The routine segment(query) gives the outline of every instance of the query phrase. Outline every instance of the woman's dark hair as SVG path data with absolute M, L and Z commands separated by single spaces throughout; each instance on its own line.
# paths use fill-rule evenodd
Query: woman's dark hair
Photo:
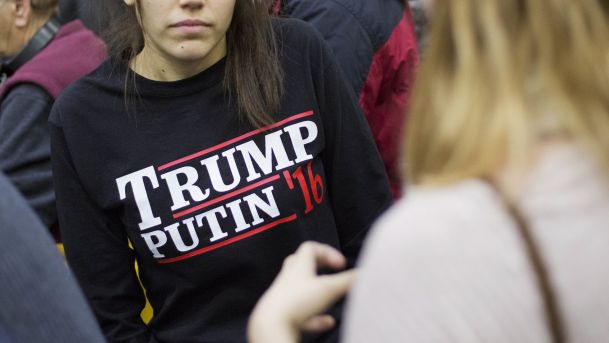
M 276 36 L 268 11 L 267 0 L 236 0 L 232 21 L 227 33 L 227 53 L 224 86 L 227 98 L 237 109 L 241 117 L 255 127 L 259 128 L 274 122 L 275 113 L 279 110 L 282 91 L 282 73 Z M 144 48 L 144 36 L 136 12 L 136 8 L 127 6 L 122 0 L 106 0 L 98 2 L 104 7 L 101 13 L 111 19 L 103 36 L 108 46 L 109 55 L 113 60 L 128 63 Z M 129 75 L 126 75 L 125 94 L 128 95 Z M 140 0 L 136 0 L 137 7 Z

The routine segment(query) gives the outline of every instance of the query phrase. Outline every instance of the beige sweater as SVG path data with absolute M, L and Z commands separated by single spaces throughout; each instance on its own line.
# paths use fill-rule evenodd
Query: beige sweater
M 363 254 L 360 274 L 349 301 L 343 342 L 494 342 L 550 342 L 550 337 L 545 321 L 543 305 L 532 270 L 513 220 L 507 215 L 494 191 L 482 181 L 471 180 L 449 187 L 434 189 L 414 189 L 379 221 Z M 592 160 L 570 145 L 545 154 L 526 183 L 526 190 L 517 204 L 527 219 L 534 236 L 541 248 L 559 299 L 570 342 L 609 342 L 609 180 Z

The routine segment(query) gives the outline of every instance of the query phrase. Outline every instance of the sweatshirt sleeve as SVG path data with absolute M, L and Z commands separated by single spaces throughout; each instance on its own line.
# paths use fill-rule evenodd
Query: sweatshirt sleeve
M 153 337 L 139 315 L 145 304 L 145 298 L 134 269 L 135 253 L 128 247 L 128 238 L 117 213 L 110 212 L 99 207 L 83 187 L 73 163 L 61 124 L 50 121 L 50 127 L 53 171 L 57 197 L 57 207 L 62 237 L 64 241 L 67 260 L 88 299 L 106 337 L 111 342 L 153 342 Z M 52 113 L 52 118 L 59 118 L 59 113 Z M 52 111 L 58 111 L 56 107 Z
M 392 202 L 390 189 L 385 170 L 367 123 L 357 101 L 348 87 L 334 59 L 323 42 L 321 44 L 324 63 L 322 82 L 318 87 L 318 96 L 322 119 L 326 136 L 326 149 L 324 153 L 324 162 L 330 196 L 343 252 L 348 258 L 350 265 L 354 264 L 367 232 L 374 221 Z

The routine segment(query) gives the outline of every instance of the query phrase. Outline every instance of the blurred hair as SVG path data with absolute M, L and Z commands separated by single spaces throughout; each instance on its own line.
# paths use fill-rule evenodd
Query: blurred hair
M 278 45 L 268 9 L 266 0 L 236 0 L 235 8 L 231 24 L 227 32 L 227 53 L 224 86 L 228 101 L 237 109 L 241 117 L 255 127 L 260 127 L 273 123 L 275 114 L 279 109 L 282 91 L 282 75 L 278 54 Z M 107 43 L 110 57 L 116 61 L 127 64 L 144 48 L 144 36 L 136 13 L 136 8 L 130 7 L 119 0 L 102 0 L 103 18 L 111 18 L 108 22 L 108 30 L 103 33 L 103 37 Z M 126 75 L 125 90 L 126 97 L 129 91 L 129 75 Z M 137 0 L 135 5 L 139 7 L 139 0 Z
M 547 137 L 567 137 L 586 147 L 609 169 L 609 2 L 602 0 L 435 0 L 427 52 L 417 81 L 404 144 L 405 158 L 404 172 L 410 183 L 448 184 L 468 178 L 487 177 L 504 165 L 525 166 L 539 141 Z

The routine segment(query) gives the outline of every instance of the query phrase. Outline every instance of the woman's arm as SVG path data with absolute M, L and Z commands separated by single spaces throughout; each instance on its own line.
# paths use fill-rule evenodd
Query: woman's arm
M 349 267 L 354 265 L 365 237 L 372 224 L 393 202 L 386 172 L 366 121 L 357 100 L 349 90 L 335 61 L 328 48 L 322 43 L 322 53 L 324 64 L 321 80 L 317 89 L 320 108 L 326 139 L 323 158 L 327 179 L 329 199 L 331 200 L 343 254 L 347 257 Z
M 92 308 L 107 339 L 112 342 L 149 342 L 152 336 L 139 315 L 145 304 L 145 298 L 134 269 L 135 253 L 129 248 L 127 235 L 117 214 L 103 210 L 94 202 L 83 187 L 75 170 L 63 131 L 59 123 L 50 123 L 53 171 L 57 200 L 57 207 L 62 237 L 65 247 L 67 260 Z

